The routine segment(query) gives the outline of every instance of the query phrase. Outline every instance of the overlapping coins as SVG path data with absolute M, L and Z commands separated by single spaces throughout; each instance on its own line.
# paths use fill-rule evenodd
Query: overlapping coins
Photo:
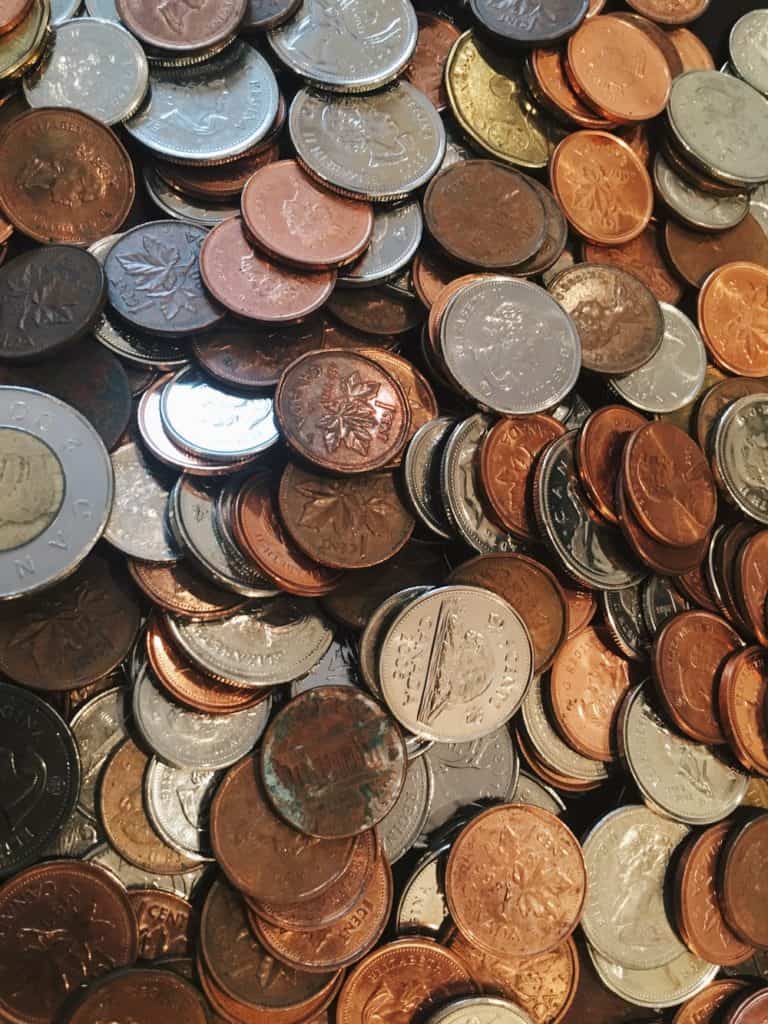
M 563 1024 L 671 1019 L 676 1024 L 762 1024 L 768 1017 L 768 709 L 768 35 L 768 11 L 752 10 L 732 26 L 728 64 L 719 71 L 691 24 L 707 1 L 475 0 L 414 8 L 408 0 L 86 0 L 0 0 L 0 601 L 0 1018 L 22 1024 L 182 1021 L 254 1024 Z

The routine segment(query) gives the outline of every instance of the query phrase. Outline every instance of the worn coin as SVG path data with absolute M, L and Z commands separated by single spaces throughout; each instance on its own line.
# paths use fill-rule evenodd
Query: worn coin
M 219 771 L 172 767 L 154 756 L 148 764 L 144 782 L 145 800 L 148 815 L 153 827 L 168 845 L 187 857 L 198 860 L 212 859 L 208 831 L 209 807 L 223 773 Z
M 311 350 L 323 347 L 322 321 L 316 317 L 295 325 L 283 324 L 275 327 L 229 323 L 193 340 L 193 352 L 203 369 L 210 375 L 225 385 L 245 389 L 269 387 L 277 383 L 283 371 L 297 358 Z
M 121 20 L 142 43 L 168 51 L 177 51 L 181 53 L 208 48 L 231 38 L 243 18 L 248 0 L 227 0 L 223 3 L 206 0 L 181 13 L 167 14 L 164 9 L 150 10 L 138 0 L 116 0 L 116 9 Z
M 630 242 L 615 246 L 594 245 L 586 242 L 583 247 L 583 257 L 585 262 L 614 265 L 628 271 L 647 285 L 659 301 L 674 304 L 680 301 L 683 293 L 683 286 L 670 269 L 661 247 L 661 233 L 656 225 L 651 223 L 634 239 Z
M 449 53 L 460 33 L 451 20 L 429 12 L 417 11 L 418 41 L 411 61 L 405 71 L 404 78 L 428 96 L 437 110 L 441 112 L 449 105 L 444 82 L 444 70 Z
M 336 289 L 326 306 L 342 324 L 356 332 L 364 332 L 359 341 L 365 344 L 375 343 L 377 336 L 400 336 L 418 326 L 423 321 L 424 311 L 421 305 L 414 297 L 395 292 L 385 286 L 362 289 Z M 333 338 L 324 335 L 325 347 L 333 347 Z M 334 347 L 360 347 L 359 343 L 354 346 L 347 344 Z M 365 335 L 370 337 L 364 342 Z
M 69 1019 L 74 1024 L 97 1024 L 99 1020 L 124 1018 L 144 1021 L 148 1024 L 161 1024 L 165 1008 L 173 1007 L 173 1011 L 182 1014 L 184 1020 L 190 1024 L 206 1024 L 208 1019 L 206 1003 L 199 989 L 188 981 L 167 970 L 143 968 L 134 969 L 114 974 L 94 984 L 80 1001 Z
M 222 618 L 240 609 L 245 602 L 232 593 L 219 588 L 199 576 L 184 561 L 168 566 L 153 564 L 131 559 L 128 564 L 132 578 L 153 603 L 172 613 L 200 620 Z
M 752 211 L 736 227 L 714 233 L 705 233 L 693 230 L 670 218 L 665 226 L 664 235 L 666 250 L 673 266 L 679 275 L 692 286 L 701 287 L 712 272 L 731 262 L 748 261 L 763 267 L 768 266 L 768 238 Z
M 718 968 L 686 951 L 667 964 L 658 968 L 637 970 L 624 967 L 605 957 L 589 945 L 588 950 L 598 976 L 603 985 L 627 1002 L 652 1010 L 676 1006 L 700 992 L 715 978 Z
M 96 793 L 105 764 L 113 750 L 128 738 L 126 696 L 124 688 L 112 688 L 87 701 L 72 718 L 70 725 L 79 753 L 81 772 L 78 806 L 89 818 L 96 819 Z
M 454 534 L 446 516 L 440 491 L 440 465 L 443 450 L 457 423 L 452 417 L 437 417 L 424 424 L 413 436 L 406 451 L 403 464 L 406 490 L 412 507 L 421 522 L 432 532 L 445 539 L 450 539 Z
M 763 445 L 768 414 L 768 399 L 763 395 L 754 395 L 738 399 L 723 413 L 717 423 L 712 444 L 715 456 L 714 465 L 719 482 L 732 502 L 747 515 L 761 523 L 768 523 L 768 468 L 765 449 Z
M 151 889 L 135 890 L 128 895 L 137 920 L 139 936 L 139 959 L 149 961 L 188 956 L 193 948 L 197 930 L 197 916 L 189 902 L 173 894 Z
M 423 222 L 420 204 L 415 200 L 408 200 L 395 205 L 379 206 L 374 211 L 373 228 L 367 248 L 357 261 L 341 270 L 338 282 L 348 287 L 367 287 L 385 280 L 406 268 L 414 255 L 422 239 Z
M 471 9 L 482 26 L 500 37 L 506 43 L 529 46 L 544 46 L 556 43 L 573 33 L 586 16 L 589 7 L 588 0 L 558 0 L 544 8 L 533 0 L 525 0 L 511 7 L 498 0 L 471 0 Z
M 173 476 L 157 464 L 150 463 L 140 447 L 134 442 L 129 442 L 113 453 L 112 462 L 115 479 L 115 494 L 111 513 L 105 529 L 105 538 L 122 553 L 132 557 L 157 563 L 173 563 L 182 556 L 170 530 L 167 517 L 168 502 Z

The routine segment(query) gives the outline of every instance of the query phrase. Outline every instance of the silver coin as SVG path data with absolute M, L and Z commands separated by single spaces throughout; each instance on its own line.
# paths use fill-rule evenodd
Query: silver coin
M 219 770 L 230 766 L 250 752 L 258 741 L 266 727 L 271 709 L 270 695 L 253 708 L 224 715 L 212 715 L 185 707 L 170 700 L 154 678 L 151 670 L 147 666 L 134 687 L 132 704 L 134 720 L 145 742 L 160 759 L 173 767 L 203 771 Z
M 73 858 L 81 859 L 95 847 L 104 842 L 105 838 L 100 824 L 83 813 L 79 808 L 75 808 L 63 825 L 57 836 L 41 854 L 40 859 L 47 859 L 56 857 Z
M 768 185 L 761 185 L 750 194 L 750 215 L 755 218 L 765 234 L 768 235 Z
M 557 440 L 546 450 L 538 466 L 534 499 L 536 518 L 545 539 L 569 575 L 590 588 L 606 590 L 623 590 L 640 582 L 647 573 L 634 563 L 620 533 L 600 520 L 591 508 L 579 480 L 575 460 L 576 432 L 570 432 Z
M 639 1006 L 657 1009 L 678 1006 L 704 989 L 717 975 L 719 968 L 702 960 L 686 950 L 670 963 L 652 970 L 636 970 L 628 969 L 602 956 L 592 948 L 588 946 L 590 956 L 600 979 L 607 988 L 626 1001 Z
M 747 396 L 732 403 L 722 414 L 715 426 L 713 441 L 714 463 L 718 478 L 732 502 L 748 516 L 764 524 L 768 524 L 768 447 L 765 442 L 768 435 L 768 394 Z
M 143 43 L 150 67 L 179 68 L 198 66 L 209 61 L 230 48 L 237 38 L 237 34 L 232 34 L 207 47 L 199 49 L 174 52 Z
M 664 317 L 664 337 L 661 347 L 647 364 L 625 376 L 611 379 L 610 386 L 622 398 L 637 409 L 653 413 L 669 413 L 681 409 L 695 401 L 703 388 L 707 366 L 706 350 L 698 329 L 686 315 L 672 305 L 662 302 L 661 307 Z
M 453 539 L 454 532 L 446 515 L 440 489 L 440 469 L 443 450 L 458 421 L 451 416 L 443 416 L 429 421 L 417 430 L 408 445 L 403 462 L 405 487 L 413 509 L 421 522 L 433 533 L 446 540 Z
M 304 89 L 298 92 L 291 106 L 289 117 L 290 136 L 300 161 L 307 171 L 334 190 L 374 201 L 387 201 L 403 198 L 426 183 L 436 172 L 443 158 L 445 147 L 445 132 L 440 117 L 427 97 L 408 83 L 400 82 L 388 90 L 366 96 L 333 96 Z
M 52 41 L 40 64 L 23 79 L 24 96 L 31 107 L 66 107 L 78 109 L 109 125 L 118 123 L 132 116 L 141 104 L 147 92 L 149 81 L 148 63 L 141 45 L 126 29 L 112 22 L 89 18 L 80 18 L 62 23 L 53 34 Z
M 638 685 L 627 695 L 623 703 L 618 728 L 621 755 L 645 802 L 653 809 L 677 821 L 696 826 L 702 826 L 718 822 L 735 811 L 745 797 L 749 778 L 723 760 L 714 749 L 686 738 L 668 726 L 647 700 L 642 687 Z
M 412 848 L 424 830 L 424 825 L 429 814 L 433 793 L 433 783 L 431 766 L 427 757 L 421 757 L 409 761 L 404 784 L 396 803 L 390 811 L 377 825 L 377 831 L 381 841 L 383 852 L 391 864 L 396 863 Z
M 673 853 L 690 831 L 685 825 L 662 818 L 643 806 L 629 804 L 601 818 L 582 843 L 588 879 L 587 892 L 581 924 L 588 942 L 600 953 L 625 968 L 649 970 L 669 963 L 686 951 L 669 918 L 665 901 L 665 879 Z
M 652 637 L 659 632 L 664 623 L 675 614 L 690 608 L 689 602 L 678 593 L 673 584 L 668 578 L 661 576 L 652 576 L 643 584 L 641 598 L 642 614 L 648 631 Z
M 477 159 L 477 154 L 464 140 L 452 123 L 448 122 L 445 127 L 446 139 L 445 155 L 438 171 L 443 171 L 454 164 L 468 160 Z
M 196 366 L 182 369 L 161 391 L 161 414 L 164 425 L 173 440 L 180 446 L 205 459 L 228 462 L 253 456 L 277 443 L 279 433 L 274 415 L 274 403 L 271 396 L 248 395 L 230 390 L 210 381 Z
M 764 94 L 768 94 L 768 49 L 765 44 L 768 37 L 768 10 L 760 9 L 750 11 L 741 17 L 732 27 L 729 38 L 729 46 L 730 64 L 737 75 L 755 89 Z
M 431 586 L 414 586 L 397 592 L 384 600 L 372 614 L 360 638 L 358 649 L 359 668 L 365 684 L 375 696 L 381 697 L 381 691 L 378 662 L 382 640 L 389 627 L 397 616 L 411 601 L 429 591 Z
M 79 752 L 81 764 L 81 782 L 78 803 L 79 810 L 92 819 L 96 819 L 96 793 L 104 767 L 110 755 L 128 736 L 128 710 L 126 706 L 126 690 L 122 687 L 115 687 L 99 694 L 87 701 L 72 718 L 70 725 Z
M 275 53 L 290 70 L 325 89 L 354 93 L 377 89 L 395 79 L 411 60 L 418 39 L 418 24 L 411 0 L 325 0 L 321 3 L 311 0 L 304 0 L 292 19 L 269 33 L 268 38 Z
M 517 789 L 511 803 L 526 804 L 544 809 L 557 816 L 561 815 L 566 809 L 564 801 L 554 789 L 546 785 L 530 773 L 520 770 Z
M 395 916 L 395 928 L 398 936 L 424 935 L 437 939 L 450 919 L 445 895 L 444 883 L 445 867 L 451 844 L 444 844 L 439 849 L 429 852 L 420 860 L 404 885 Z
M 239 204 L 219 203 L 207 203 L 203 200 L 174 191 L 156 172 L 150 165 L 145 165 L 142 172 L 145 187 L 150 198 L 163 213 L 172 218 L 192 223 L 202 228 L 211 228 L 231 217 L 238 215 L 240 211 Z
M 750 201 L 747 193 L 732 196 L 720 197 L 699 190 L 677 175 L 667 162 L 662 154 L 658 153 L 654 159 L 653 168 L 653 177 L 656 190 L 669 208 L 684 222 L 692 228 L 704 231 L 720 231 L 735 227 L 745 218 L 750 209 Z
M 532 1018 L 517 1005 L 504 999 L 492 996 L 473 996 L 455 1000 L 443 1007 L 427 1019 L 427 1024 L 533 1024 Z
M 325 654 L 332 640 L 332 631 L 313 601 L 282 596 L 225 619 L 209 622 L 196 622 L 170 618 L 166 619 L 172 638 L 189 658 L 205 671 L 246 687 L 268 686 L 291 682 L 309 672 Z
M 574 387 L 581 368 L 581 345 L 575 322 L 545 289 L 526 281 L 498 276 L 468 284 L 452 298 L 441 320 L 440 341 L 442 356 L 451 375 L 466 393 L 482 405 L 503 415 L 518 415 L 545 411 L 558 404 Z
M 113 452 L 111 457 L 115 481 L 115 491 L 112 509 L 104 534 L 109 543 L 124 554 L 141 560 L 163 564 L 177 562 L 182 556 L 182 552 L 174 538 L 168 522 L 168 498 L 176 476 L 156 464 L 151 464 L 140 447 L 134 442 L 129 442 Z
M 487 515 L 482 496 L 479 451 L 483 440 L 493 422 L 489 416 L 479 413 L 458 424 L 450 435 L 443 450 L 440 468 L 441 491 L 445 511 L 455 531 L 464 541 L 481 554 L 518 550 L 519 545 L 514 537 L 500 527 Z
M 430 763 L 434 780 L 434 794 L 431 811 L 424 826 L 424 832 L 431 833 L 442 827 L 464 808 L 475 802 L 488 801 L 513 802 L 517 788 L 519 769 L 519 760 L 507 727 L 501 727 L 482 739 L 459 743 L 436 743 L 426 755 L 426 760 Z
M 114 480 L 109 454 L 96 430 L 79 412 L 53 396 L 28 388 L 1 386 L 0 395 L 0 601 L 31 594 L 54 584 L 73 573 L 103 534 L 113 501 Z
M 235 500 L 242 486 L 245 471 L 237 476 L 231 476 L 221 485 L 216 498 L 213 516 L 213 528 L 218 542 L 232 565 L 237 566 L 242 575 L 251 581 L 253 590 L 250 596 L 263 598 L 276 596 L 280 592 L 276 585 L 261 573 L 249 559 L 245 559 L 236 541 L 232 527 Z
M 768 100 L 749 85 L 738 78 L 715 71 L 699 70 L 681 74 L 673 82 L 667 108 L 668 122 L 676 142 L 686 157 L 708 174 L 724 183 L 746 188 L 754 187 L 768 181 Z
M 171 69 L 153 65 L 150 70 L 150 95 L 140 111 L 124 125 L 131 136 L 151 150 L 168 159 L 191 164 L 226 162 L 244 153 L 266 136 L 278 112 L 279 92 L 274 74 L 263 56 L 247 43 L 241 41 L 202 65 Z
M 88 852 L 83 859 L 101 866 L 110 871 L 128 890 L 139 889 L 155 889 L 175 894 L 188 900 L 205 875 L 208 865 L 203 863 L 187 872 L 177 875 L 163 875 L 150 873 L 129 863 L 109 844 L 105 843 Z
M 563 401 L 549 413 L 565 426 L 567 430 L 573 430 L 582 426 L 590 416 L 593 410 L 581 395 L 572 391 Z
M 115 0 L 86 0 L 85 7 L 89 16 L 96 18 L 107 20 L 120 24 L 122 23 L 117 12 Z
M 159 836 L 176 851 L 189 858 L 212 860 L 208 826 L 209 807 L 218 784 L 223 776 L 223 772 L 178 768 L 165 764 L 154 756 L 150 761 L 145 776 L 145 799 L 148 816 Z
M 51 0 L 50 23 L 52 27 L 57 27 L 66 21 L 75 17 L 80 9 L 81 0 Z
M 422 238 L 423 220 L 419 203 L 412 200 L 394 206 L 378 207 L 375 212 L 373 232 L 367 249 L 361 258 L 341 273 L 338 279 L 339 284 L 345 286 L 367 287 L 392 277 L 407 267 L 417 250 Z
M 653 636 L 647 627 L 642 608 L 641 585 L 637 585 L 620 591 L 605 591 L 600 593 L 600 600 L 604 618 L 614 641 L 625 656 L 634 660 L 644 661 L 648 658 Z
M 729 526 L 725 524 L 715 525 L 708 546 L 706 558 L 703 564 L 707 583 L 715 600 L 717 606 L 725 615 L 727 608 L 719 575 L 718 566 L 722 545 L 729 532 Z
M 357 653 L 352 643 L 344 637 L 336 636 L 327 651 L 307 675 L 291 682 L 290 693 L 292 699 L 310 689 L 326 685 L 336 685 L 359 686 Z

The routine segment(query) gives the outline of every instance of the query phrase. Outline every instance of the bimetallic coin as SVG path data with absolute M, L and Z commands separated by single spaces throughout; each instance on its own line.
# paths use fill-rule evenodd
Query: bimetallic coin
M 145 187 L 150 198 L 163 214 L 174 219 L 187 222 L 208 230 L 229 218 L 239 214 L 239 205 L 227 202 L 217 203 L 210 202 L 175 191 L 164 181 L 151 165 L 146 164 L 142 174 Z
M 223 774 L 217 771 L 173 767 L 154 756 L 149 764 L 145 778 L 145 795 L 148 814 L 153 826 L 168 844 L 188 857 L 208 860 L 212 859 L 208 829 L 208 815 L 211 801 Z
M 714 466 L 719 482 L 732 502 L 748 516 L 762 523 L 768 524 L 768 450 L 764 445 L 768 423 L 768 394 L 747 396 L 732 403 L 722 415 L 715 427 L 712 448 L 714 455 Z
M 409 761 L 405 781 L 396 803 L 388 813 L 377 825 L 377 830 L 382 846 L 383 852 L 390 864 L 396 863 L 412 848 L 423 831 L 430 811 L 433 797 L 433 785 L 432 768 L 427 756 Z
M 78 809 L 92 819 L 96 819 L 96 792 L 103 769 L 111 752 L 128 737 L 127 727 L 128 715 L 126 705 L 126 690 L 121 687 L 115 687 L 97 695 L 82 706 L 72 719 L 70 725 L 79 753 L 81 768 L 81 777 L 78 801 Z
M 118 550 L 131 557 L 158 563 L 171 563 L 178 560 L 182 553 L 171 532 L 167 515 L 169 494 L 174 479 L 172 474 L 155 464 L 151 464 L 140 447 L 134 442 L 129 442 L 115 451 L 112 456 L 115 484 L 114 500 L 104 536 Z
M 693 229 L 708 231 L 725 230 L 736 226 L 750 213 L 750 201 L 748 193 L 741 193 L 731 196 L 716 196 L 702 191 L 681 178 L 668 163 L 662 154 L 658 153 L 654 158 L 653 169 L 653 179 L 657 191 L 670 210 Z
M 421 427 L 412 438 L 406 450 L 403 465 L 406 491 L 414 512 L 425 527 L 447 541 L 455 535 L 445 512 L 440 489 L 440 471 L 443 449 L 458 423 L 452 416 L 434 418 Z
M 654 969 L 635 970 L 626 968 L 603 956 L 590 945 L 588 950 L 598 976 L 606 987 L 624 1000 L 638 1006 L 656 1009 L 676 1006 L 691 998 L 707 986 L 715 977 L 719 970 L 718 965 L 712 965 L 686 951 L 667 964 Z
M 532 1024 L 532 1018 L 517 1005 L 501 998 L 489 996 L 474 996 L 452 1002 L 427 1019 L 427 1024 L 465 1024 L 470 1020 L 475 1024 Z
M 526 771 L 521 771 L 516 792 L 511 802 L 536 806 L 553 814 L 559 816 L 565 811 L 565 804 L 557 792 Z
M 404 885 L 397 908 L 395 918 L 395 927 L 398 936 L 421 934 L 438 939 L 449 919 L 449 914 L 444 892 L 444 871 L 450 844 L 444 844 L 435 850 L 428 852 L 418 863 Z
M 381 206 L 375 211 L 373 230 L 367 249 L 355 263 L 343 270 L 338 279 L 338 284 L 349 287 L 366 287 L 392 277 L 407 267 L 417 250 L 422 239 L 423 221 L 419 202 L 412 200 L 393 206 Z

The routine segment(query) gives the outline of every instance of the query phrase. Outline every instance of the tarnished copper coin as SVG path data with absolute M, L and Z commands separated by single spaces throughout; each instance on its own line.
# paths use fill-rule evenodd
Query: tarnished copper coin
M 652 661 L 656 686 L 665 709 L 677 728 L 696 741 L 712 744 L 722 743 L 726 740 L 719 720 L 717 689 L 721 670 L 727 658 L 742 646 L 739 636 L 725 620 L 709 612 L 696 610 L 681 613 L 668 621 L 656 638 Z
M 754 217 L 749 213 L 740 224 L 725 231 L 709 234 L 690 229 L 673 218 L 668 219 L 664 229 L 664 239 L 667 254 L 676 272 L 691 286 L 700 287 L 711 273 L 726 264 L 739 261 L 749 261 L 762 267 L 768 267 L 768 238 Z
M 448 255 L 463 264 L 488 270 L 514 267 L 528 259 L 540 249 L 545 237 L 545 214 L 543 204 L 536 191 L 521 173 L 503 164 L 488 160 L 469 160 L 456 163 L 442 171 L 432 179 L 424 197 L 424 215 L 426 224 L 433 238 Z
M 411 330 L 420 324 L 424 316 L 423 306 L 415 299 L 394 293 L 381 287 L 367 288 L 338 288 L 333 294 L 327 304 L 329 310 L 345 325 L 359 331 L 374 335 L 399 335 Z
M 68 1020 L 72 1024 L 100 1024 L 104 1021 L 140 1021 L 144 1024 L 164 1024 L 171 1016 L 188 1024 L 207 1024 L 208 1018 L 205 1001 L 201 993 L 193 984 L 171 971 L 159 969 L 139 968 L 112 975 L 89 988 Z
M 646 424 L 645 416 L 626 406 L 606 405 L 595 411 L 584 424 L 578 436 L 576 450 L 579 475 L 589 498 L 601 516 L 611 523 L 618 524 L 618 517 L 615 506 L 616 480 L 621 468 L 623 452 L 626 442 L 631 435 Z
M 403 391 L 396 379 L 378 364 L 356 352 L 330 350 L 310 353 L 293 362 L 282 375 L 275 397 L 275 411 L 285 440 L 300 455 L 316 465 L 337 473 L 362 473 L 383 467 L 401 452 L 409 435 L 410 411 Z
M 140 0 L 116 0 L 117 12 L 121 20 L 136 37 L 144 43 L 163 50 L 184 52 L 206 49 L 226 40 L 233 36 L 244 16 L 248 0 L 198 0 L 193 4 L 185 4 L 178 6 L 160 5 L 155 7 Z
M 447 902 L 453 919 L 462 935 L 475 946 L 498 957 L 531 956 L 555 949 L 575 930 L 581 916 L 586 892 L 586 870 L 580 845 L 567 826 L 552 814 L 537 807 L 521 805 L 504 805 L 489 809 L 474 819 L 455 841 L 447 864 L 445 882 Z M 531 913 L 529 896 L 533 886 L 546 889 L 554 886 L 558 898 L 542 901 L 538 913 Z
M 569 82 L 565 67 L 564 52 L 559 49 L 551 49 L 537 48 L 532 51 L 529 58 L 529 68 L 526 72 L 532 79 L 532 90 L 542 104 L 549 107 L 562 118 L 582 128 L 591 129 L 607 129 L 612 127 L 612 121 L 597 114 L 595 110 L 582 101 Z
M 738 399 L 750 395 L 768 393 L 768 380 L 743 377 L 728 377 L 719 381 L 705 393 L 698 405 L 696 412 L 696 437 L 703 451 L 707 452 L 711 429 L 719 415 L 727 406 Z
M 659 301 L 676 305 L 683 296 L 683 287 L 669 267 L 662 250 L 659 230 L 655 224 L 649 224 L 635 239 L 622 245 L 612 246 L 602 246 L 586 243 L 583 248 L 583 257 L 586 262 L 613 265 L 625 269 L 644 282 L 650 289 Z
M 548 444 L 565 433 L 565 427 L 552 417 L 542 414 L 501 419 L 487 434 L 482 444 L 480 456 L 481 477 L 484 491 L 494 513 L 505 527 L 522 540 L 537 540 L 538 534 L 533 507 L 533 477 L 539 455 Z
M 682 25 L 693 21 L 705 13 L 711 0 L 627 0 L 629 6 L 639 13 L 648 18 L 663 24 L 674 25 Z
M 433 248 L 421 248 L 416 254 L 411 266 L 411 274 L 415 291 L 424 305 L 429 309 L 443 289 L 460 274 L 461 269 Z
M 305 322 L 271 327 L 228 323 L 212 332 L 194 338 L 192 348 L 195 356 L 205 371 L 223 383 L 240 388 L 262 388 L 276 385 L 283 371 L 296 359 L 310 351 L 324 347 L 323 322 L 318 318 L 311 318 Z
M 406 444 L 423 425 L 439 415 L 438 403 L 429 381 L 407 360 L 398 355 L 382 349 L 364 348 L 359 350 L 360 354 L 370 359 L 386 370 L 399 384 L 406 398 L 410 411 L 410 425 Z
M 379 346 L 386 349 L 393 349 L 400 345 L 402 340 L 398 334 L 375 334 L 362 331 L 345 323 L 331 316 L 324 316 L 322 320 L 322 345 L 314 346 L 335 349 L 342 349 L 353 350 L 373 346 Z M 365 289 L 366 293 L 374 289 Z
M 717 512 L 717 492 L 708 461 L 699 447 L 685 432 L 670 423 L 657 421 L 646 425 L 634 433 L 625 446 L 623 458 L 623 477 L 627 497 L 634 513 L 644 530 L 661 543 L 673 547 L 689 547 L 704 540 L 714 524 Z
M 448 99 L 444 82 L 444 70 L 450 52 L 460 33 L 454 24 L 446 18 L 420 10 L 417 15 L 418 23 L 418 41 L 411 61 L 404 74 L 404 78 L 427 95 L 437 110 L 442 111 L 448 107 Z
M 747 823 L 734 829 L 729 836 L 719 862 L 719 893 L 722 910 L 728 924 L 741 940 L 759 949 L 768 949 L 768 892 L 765 885 L 765 866 L 768 855 L 768 813 L 763 813 Z
M 768 716 L 766 712 L 766 698 L 768 678 L 768 653 L 763 647 L 752 646 L 731 655 L 724 665 L 718 686 L 718 706 L 721 725 L 731 747 L 740 762 L 748 772 L 768 776 Z
M 62 242 L 86 246 L 117 231 L 125 220 L 133 202 L 135 193 L 134 173 L 128 153 L 111 129 L 87 115 L 71 109 L 40 108 L 21 114 L 5 125 L 0 136 L 0 206 L 15 228 L 34 240 L 43 243 Z
M 200 620 L 208 620 L 227 617 L 246 604 L 243 598 L 229 591 L 222 590 L 209 581 L 195 574 L 184 561 L 170 565 L 162 565 L 130 559 L 127 564 L 133 580 L 151 600 L 165 610 L 177 615 Z
M 155 889 L 138 889 L 129 891 L 129 900 L 137 919 L 139 940 L 138 957 L 143 960 L 157 960 L 170 957 L 187 957 L 192 953 L 197 936 L 197 923 L 196 916 L 190 903 L 176 894 Z
M 266 792 L 277 812 L 292 825 L 308 835 L 330 838 L 356 835 L 375 826 L 395 804 L 405 781 L 407 757 L 402 735 L 391 717 L 369 696 L 348 686 L 323 686 L 308 691 L 296 698 L 273 719 L 264 736 L 261 748 L 261 769 Z
M 275 162 L 279 157 L 279 147 L 275 145 L 264 146 L 262 141 L 254 151 L 228 163 L 210 166 L 198 166 L 178 164 L 157 160 L 152 165 L 156 173 L 172 188 L 187 195 L 220 202 L 232 199 L 239 199 L 243 189 L 251 176 L 265 165 Z
M 762 313 L 768 301 L 768 269 L 755 263 L 733 262 L 720 267 L 706 279 L 699 294 L 698 309 L 699 323 L 703 338 L 709 352 L 716 363 L 728 372 L 752 378 L 768 376 L 768 323 Z
M 33 0 L 4 0 L 0 6 L 0 34 L 5 34 L 9 32 L 14 28 L 25 18 L 32 8 Z
M 722 978 L 713 982 L 700 992 L 685 1003 L 677 1012 L 671 1024 L 722 1024 L 722 1011 L 733 1002 L 735 997 L 747 988 L 748 982 L 735 978 Z

